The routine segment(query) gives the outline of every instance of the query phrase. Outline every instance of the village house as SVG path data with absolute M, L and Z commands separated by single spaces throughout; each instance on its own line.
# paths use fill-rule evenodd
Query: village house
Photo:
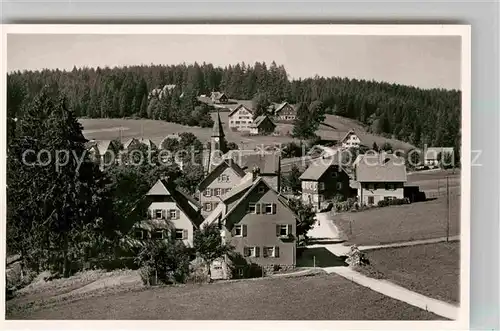
M 137 147 L 137 146 L 141 144 L 145 145 L 148 149 L 155 148 L 156 148 L 156 146 L 153 141 L 149 139 L 141 138 L 130 138 L 123 143 L 123 149 L 125 152 Z
M 214 104 L 224 104 L 228 103 L 228 99 L 229 100 L 226 94 L 222 92 L 211 92 L 210 98 Z
M 252 271 L 250 265 L 259 266 L 262 270 L 258 274 L 263 274 L 280 270 L 289 270 L 294 268 L 296 264 L 296 216 L 288 205 L 288 201 L 266 183 L 256 170 L 242 178 L 239 184 L 221 198 L 221 202 L 217 207 L 205 220 L 202 226 L 216 222 L 221 229 L 221 235 L 224 242 L 231 244 L 234 248 L 235 253 L 239 254 L 240 258 L 231 260 L 226 257 L 214 262 L 211 268 L 212 279 L 231 278 L 231 273 L 228 266 L 229 262 L 235 272 L 234 277 L 248 277 Z
M 439 166 L 441 162 L 442 159 L 445 160 L 445 155 L 450 155 L 448 156 L 453 157 L 454 153 L 454 151 L 453 147 L 429 147 L 425 149 L 424 154 L 424 165 L 429 166 Z
M 198 187 L 198 199 L 202 207 L 202 215 L 206 216 L 212 212 L 220 202 L 221 197 L 230 191 L 235 186 L 239 183 L 246 173 L 232 159 L 225 159 L 210 172 L 200 183 Z
M 229 127 L 231 130 L 244 131 L 250 131 L 253 123 L 253 110 L 246 106 L 240 104 L 230 112 L 228 116 L 229 123 Z
M 268 115 L 259 115 L 250 126 L 250 134 L 256 135 L 263 134 L 269 134 L 275 131 L 276 126 Z
M 91 160 L 99 164 L 101 170 L 108 166 L 117 162 L 119 158 L 120 148 L 119 144 L 115 141 L 107 140 L 89 140 L 85 145 L 86 148 L 90 155 Z
M 338 196 L 344 200 L 357 194 L 349 186 L 350 178 L 346 172 L 336 159 L 331 158 L 319 159 L 312 162 L 300 177 L 302 193 L 302 199 L 303 203 L 311 205 L 314 210 L 318 211 L 325 207 L 331 199 Z
M 358 159 L 358 162 L 355 168 L 355 179 L 357 183 L 358 195 L 359 202 L 366 205 L 376 205 L 380 200 L 404 199 L 404 185 L 407 180 L 406 167 L 403 159 L 392 154 L 381 153 L 379 154 L 366 154 L 362 157 Z
M 286 121 L 291 121 L 295 120 L 297 112 L 296 111 L 295 107 L 291 105 L 287 102 L 284 102 L 274 107 L 276 108 L 274 110 L 274 115 L 277 120 Z
M 197 201 L 175 185 L 173 182 L 166 179 L 159 179 L 153 186 L 146 195 L 150 203 L 147 212 L 147 218 L 135 224 L 133 229 L 135 239 L 140 240 L 168 239 L 181 240 L 187 247 L 192 247 L 193 243 L 194 231 L 199 228 L 203 220 L 200 210 L 200 206 Z
M 361 141 L 359 137 L 354 131 L 355 130 L 350 130 L 340 141 L 340 143 L 342 147 L 347 149 L 352 148 L 359 148 L 361 145 Z

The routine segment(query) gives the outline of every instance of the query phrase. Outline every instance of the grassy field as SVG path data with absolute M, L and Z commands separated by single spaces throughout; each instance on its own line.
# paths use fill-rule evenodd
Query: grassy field
M 460 275 L 460 242 L 438 243 L 397 248 L 375 249 L 377 250 L 366 251 L 371 267 L 379 273 L 385 278 L 401 286 L 433 298 L 453 303 L 458 303 L 460 299 L 459 295 L 460 289 L 459 283 Z M 363 272 L 364 268 L 359 268 L 358 271 Z
M 167 134 L 186 132 L 191 132 L 197 136 L 202 142 L 209 142 L 212 128 L 205 128 L 185 126 L 180 124 L 154 120 L 112 119 L 81 119 L 80 122 L 84 128 L 84 134 L 87 139 L 114 139 L 120 137 L 119 128 L 122 127 L 122 139 L 134 137 L 141 137 L 141 132 L 145 138 L 149 138 L 158 145 Z M 341 139 L 350 129 L 354 128 L 360 135 L 364 143 L 371 147 L 374 141 L 381 145 L 387 141 L 393 145 L 393 147 L 406 149 L 411 148 L 411 145 L 403 142 L 373 135 L 366 132 L 363 126 L 356 121 L 349 119 L 333 115 L 327 115 L 325 121 L 325 125 L 321 125 L 317 134 L 323 137 L 333 139 Z M 263 145 L 283 144 L 295 140 L 291 137 L 286 135 L 280 136 L 249 136 L 239 132 L 231 131 L 228 126 L 228 112 L 221 112 L 220 114 L 227 140 L 237 143 L 241 148 L 248 149 L 252 149 L 256 146 Z M 281 133 L 292 132 L 293 125 L 289 123 L 278 123 L 277 128 Z M 212 113 L 212 117 L 216 118 L 216 113 Z
M 84 299 L 43 309 L 11 311 L 7 315 L 7 319 L 148 319 L 198 320 L 202 319 L 213 320 L 250 320 L 254 319 L 265 320 L 435 320 L 443 318 L 407 304 L 387 297 L 351 282 L 337 275 L 324 275 L 298 278 L 262 279 L 217 283 L 206 285 L 188 285 L 156 288 Z
M 437 194 L 442 195 L 446 195 L 446 177 L 448 177 L 448 182 L 450 194 L 455 195 L 460 194 L 460 189 L 461 187 L 460 182 L 461 178 L 460 169 L 456 169 L 455 171 L 451 170 L 443 170 L 419 172 L 413 173 L 407 176 L 408 181 L 407 182 L 408 185 L 418 185 L 420 188 L 420 190 L 426 192 L 430 197 Z
M 446 226 L 448 213 L 445 198 L 441 197 L 440 198 L 424 202 L 419 202 L 406 205 L 384 207 L 353 213 L 345 213 L 334 215 L 334 222 L 347 240 L 345 244 L 369 245 L 373 245 L 415 240 L 435 238 L 446 236 Z M 460 232 L 460 196 L 452 196 L 450 200 L 450 235 L 458 235 Z

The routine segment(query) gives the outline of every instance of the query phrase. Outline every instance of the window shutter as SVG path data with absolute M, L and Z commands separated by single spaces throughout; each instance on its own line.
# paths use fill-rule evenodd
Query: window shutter
M 276 226 L 276 236 L 280 236 L 280 226 L 278 223 Z
M 276 214 L 276 205 L 274 202 L 272 205 L 272 214 Z
M 288 224 L 287 234 L 290 235 L 292 234 L 292 231 L 293 227 L 292 229 L 292 224 Z
M 166 218 L 166 217 L 167 213 L 166 215 L 167 211 L 166 210 L 162 210 L 162 216 L 165 220 Z
M 267 252 L 268 254 L 267 249 L 266 247 L 265 247 L 263 247 L 263 257 L 267 257 L 268 256 Z
M 149 210 L 151 217 L 151 219 L 154 219 L 155 217 L 155 211 L 156 210 L 153 209 Z
M 175 210 L 176 219 L 179 219 L 180 217 L 180 211 L 179 210 Z
M 231 230 L 231 235 L 234 236 L 235 236 L 235 227 L 233 224 L 233 228 Z
M 279 257 L 279 246 L 275 246 L 274 249 L 274 257 L 277 257 L 275 258 Z
M 248 257 L 249 255 L 249 251 L 248 247 L 244 247 L 243 254 L 244 252 L 244 257 Z
M 258 247 L 255 247 L 255 257 L 259 257 L 260 253 L 260 247 L 256 246 Z
M 183 231 L 183 239 L 188 239 L 188 231 L 189 230 L 185 229 Z
M 246 237 L 247 235 L 247 225 L 242 225 L 242 233 L 243 237 Z
M 259 203 L 255 205 L 256 214 L 260 214 L 261 212 L 261 204 Z

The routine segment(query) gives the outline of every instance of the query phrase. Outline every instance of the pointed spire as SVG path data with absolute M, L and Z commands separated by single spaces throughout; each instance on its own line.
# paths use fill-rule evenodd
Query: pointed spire
M 223 137 L 224 135 L 222 124 L 220 117 L 219 110 L 217 110 L 217 118 L 214 122 L 213 130 L 212 133 L 212 137 Z

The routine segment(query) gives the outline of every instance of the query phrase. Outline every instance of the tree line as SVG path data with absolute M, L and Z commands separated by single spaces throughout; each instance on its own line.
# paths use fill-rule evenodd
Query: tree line
M 13 72 L 8 75 L 8 85 L 17 84 L 26 90 L 25 97 L 28 101 L 45 86 L 50 86 L 66 96 L 69 107 L 74 110 L 75 116 L 99 118 L 110 117 L 135 117 L 165 120 L 188 125 L 211 126 L 210 109 L 197 100 L 197 96 L 215 91 L 223 91 L 232 99 L 255 99 L 260 114 L 268 102 L 283 102 L 310 105 L 314 102 L 320 102 L 326 114 L 335 114 L 360 121 L 373 133 L 405 141 L 417 146 L 429 145 L 454 147 L 457 154 L 460 148 L 461 92 L 456 90 L 425 89 L 389 83 L 334 77 L 316 77 L 304 79 L 290 79 L 284 67 L 273 62 L 269 66 L 265 63 L 257 62 L 252 65 L 241 63 L 224 67 L 215 67 L 211 64 L 149 65 L 114 68 L 74 68 L 70 71 L 52 70 Z M 176 84 L 175 88 L 163 98 L 148 97 L 152 88 L 160 88 L 167 84 Z

